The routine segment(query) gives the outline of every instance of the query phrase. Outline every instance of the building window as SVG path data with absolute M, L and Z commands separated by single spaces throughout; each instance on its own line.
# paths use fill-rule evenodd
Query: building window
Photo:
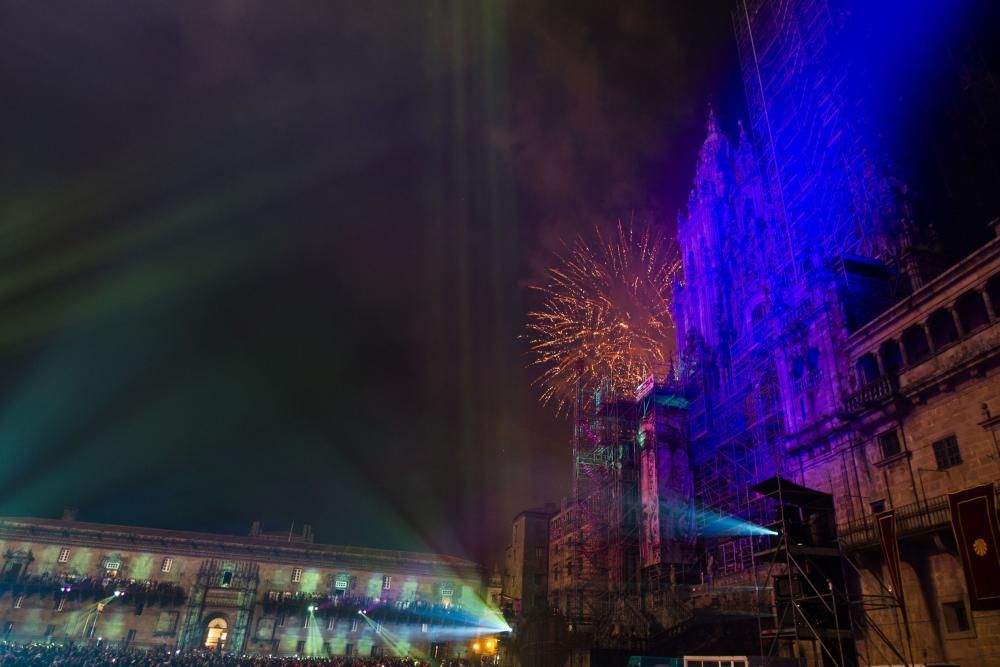
M 174 558 L 167 557 L 163 559 L 161 566 L 161 573 L 168 573 L 171 571 Z
M 60 612 L 64 610 L 65 602 L 65 598 L 63 597 L 59 597 L 57 602 L 56 604 L 55 611 Z
M 164 611 L 159 614 L 154 630 L 154 636 L 172 635 L 175 634 L 179 616 L 179 612 Z
M 303 568 L 297 567 L 292 569 L 292 574 L 291 579 L 292 583 L 299 583 L 301 580 L 303 572 Z
M 51 639 L 55 632 L 56 625 L 52 624 L 48 624 L 46 628 L 45 635 L 44 635 L 47 641 L 51 641 Z
M 64 563 L 68 562 L 71 551 L 69 548 L 62 548 L 59 553 L 58 558 L 58 563 Z
M 885 511 L 886 507 L 885 500 L 883 499 L 871 501 L 870 505 L 871 511 L 873 515 L 879 514 Z
M 375 624 L 375 632 L 377 633 L 381 633 L 382 629 L 382 622 L 381 620 L 377 620 Z
M 896 375 L 903 366 L 902 355 L 899 344 L 894 338 L 886 341 L 880 346 L 879 353 L 882 362 L 882 366 L 888 375 Z
M 303 619 L 303 626 L 301 626 L 305 629 L 309 628 L 310 624 L 310 622 L 311 614 L 306 614 Z
M 301 640 L 297 642 L 296 654 L 303 654 L 305 651 L 306 642 L 303 640 Z
M 421 632 L 423 633 L 427 633 L 428 631 L 428 624 L 426 623 L 422 623 L 421 626 Z
M 959 336 L 952 313 L 944 309 L 940 309 L 931 315 L 928 319 L 928 327 L 934 347 L 939 349 L 957 340 Z
M 225 587 L 229 586 L 232 582 L 233 576 L 233 572 L 229 570 L 224 571 L 221 579 L 221 586 Z
M 279 627 L 283 627 L 285 624 L 285 611 L 279 611 L 276 618 L 276 625 Z
M 958 601 L 956 602 L 942 603 L 942 609 L 947 633 L 952 634 L 964 632 L 971 630 L 971 625 L 964 601 Z
M 126 643 L 131 643 L 135 639 L 137 632 L 135 629 L 130 629 L 127 634 L 126 641 Z
M 914 325 L 903 332 L 901 339 L 907 358 L 909 364 L 913 365 L 929 357 L 931 351 L 927 336 L 922 326 L 918 325 Z
M 382 589 L 387 590 L 391 589 L 392 576 L 387 575 L 382 577 Z
M 955 309 L 965 333 L 971 332 L 989 323 L 989 317 L 986 309 L 986 305 L 982 294 L 977 291 L 964 293 L 956 302 Z
M 24 597 L 24 595 L 17 595 L 14 601 L 13 608 L 18 609 L 22 608 Z
M 334 630 L 336 627 L 337 621 L 336 617 L 332 616 L 328 619 L 327 624 L 327 629 L 330 630 Z
M 869 353 L 862 356 L 858 361 L 856 365 L 860 382 L 864 385 L 876 381 L 880 376 L 880 372 L 878 367 L 878 363 L 874 354 Z
M 352 632 L 357 632 L 359 627 L 359 619 L 353 617 L 350 630 Z
M 332 655 L 331 642 L 327 641 L 328 642 L 323 642 L 322 647 L 323 653 L 326 657 Z
M 348 643 L 346 644 L 345 645 L 345 656 L 349 657 L 354 655 L 354 646 L 352 643 Z
M 945 469 L 959 465 L 962 461 L 956 436 L 949 436 L 933 443 L 933 447 L 938 469 Z
M 900 442 L 897 430 L 893 430 L 885 432 L 879 435 L 878 438 L 882 458 L 887 459 L 900 453 L 901 449 Z
M 142 614 L 144 610 L 144 603 L 137 603 L 135 611 L 135 615 L 138 616 L 142 615 Z

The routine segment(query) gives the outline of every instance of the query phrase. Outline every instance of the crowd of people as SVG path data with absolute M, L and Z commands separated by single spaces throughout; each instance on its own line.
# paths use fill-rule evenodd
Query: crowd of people
M 322 658 L 245 655 L 208 651 L 186 651 L 178 652 L 161 649 L 148 650 L 93 646 L 0 642 L 0 667 L 42 666 L 47 667 L 470 667 L 481 663 L 461 660 L 428 661 L 410 657 L 358 657 L 334 656 Z

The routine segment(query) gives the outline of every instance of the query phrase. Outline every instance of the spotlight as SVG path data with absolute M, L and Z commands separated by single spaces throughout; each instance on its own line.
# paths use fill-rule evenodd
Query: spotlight
M 310 605 L 309 607 L 308 605 L 307 611 L 311 613 L 315 612 L 316 608 L 314 605 Z

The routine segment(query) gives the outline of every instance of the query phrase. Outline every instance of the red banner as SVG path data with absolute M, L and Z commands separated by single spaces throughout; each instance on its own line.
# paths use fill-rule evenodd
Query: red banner
M 998 523 L 994 490 L 992 483 L 949 494 L 952 526 L 955 534 L 957 547 L 963 566 L 972 610 L 985 610 L 1000 609 L 1000 540 L 998 536 Z
M 895 510 L 889 510 L 884 512 L 876 514 L 876 518 L 883 555 L 889 574 L 893 593 L 902 612 L 904 624 L 907 623 L 907 615 L 904 601 L 898 541 L 896 535 Z

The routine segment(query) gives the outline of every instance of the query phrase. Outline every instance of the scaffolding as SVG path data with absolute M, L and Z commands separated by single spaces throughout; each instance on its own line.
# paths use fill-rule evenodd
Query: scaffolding
M 852 255 L 888 262 L 896 251 L 891 247 L 892 233 L 886 234 L 887 191 L 870 153 L 871 132 L 866 134 L 864 111 L 857 103 L 849 103 L 851 79 L 863 76 L 849 49 L 832 37 L 840 20 L 827 0 L 741 0 L 732 17 L 740 58 L 752 134 L 758 138 L 759 164 L 770 200 L 777 205 L 779 217 L 769 249 L 768 265 L 800 282 L 824 266 L 825 260 Z
M 567 527 L 569 531 L 571 582 L 568 591 L 567 615 L 576 632 L 590 646 L 601 649 L 639 649 L 646 636 L 646 620 L 639 608 L 641 589 L 639 558 L 641 519 L 638 482 L 639 476 L 636 430 L 638 424 L 635 401 L 615 395 L 614 382 L 608 381 L 591 394 L 583 389 L 578 382 L 577 399 L 574 412 L 574 461 L 572 514 Z
M 882 663 L 913 664 L 914 658 L 908 632 L 895 643 L 873 619 L 872 612 L 887 609 L 899 610 L 899 600 L 880 579 L 881 595 L 853 596 L 847 578 L 861 575 L 860 569 L 842 548 L 836 535 L 834 503 L 831 495 L 803 487 L 778 475 L 751 488 L 773 511 L 773 520 L 769 525 L 775 534 L 754 554 L 774 585 L 769 589 L 761 589 L 758 594 L 770 593 L 771 616 L 760 624 L 762 654 L 769 656 L 800 651 L 804 643 L 812 644 L 815 662 L 833 667 L 855 667 L 861 661 L 868 665 Z M 858 655 L 853 640 L 870 632 L 879 637 L 889 652 L 872 658 L 871 654 Z

